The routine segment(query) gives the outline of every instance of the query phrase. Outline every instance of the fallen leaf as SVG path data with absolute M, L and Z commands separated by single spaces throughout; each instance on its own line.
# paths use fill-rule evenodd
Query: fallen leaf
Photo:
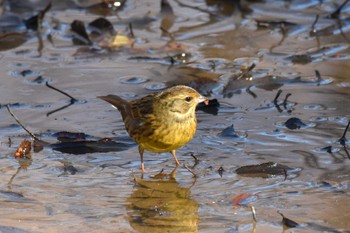
M 19 147 L 16 151 L 15 154 L 15 158 L 24 158 L 31 159 L 31 153 L 30 155 L 31 147 L 31 143 L 30 141 L 25 139 L 26 140 L 23 140 Z
M 242 194 L 237 195 L 239 196 L 234 197 L 233 201 L 232 202 L 234 206 L 234 208 L 239 208 L 241 206 L 245 206 L 250 203 L 256 200 L 258 196 L 247 193 L 244 193 Z
M 295 169 L 278 163 L 272 162 L 269 162 L 265 163 L 254 165 L 243 166 L 237 169 L 236 168 L 236 173 L 242 176 L 255 177 L 261 177 L 266 178 L 272 175 L 282 175 L 287 176 L 287 172 L 290 171 L 297 170 Z

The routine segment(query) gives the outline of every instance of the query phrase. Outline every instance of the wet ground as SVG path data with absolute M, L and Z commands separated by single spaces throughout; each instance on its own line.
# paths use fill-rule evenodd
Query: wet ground
M 349 46 L 350 4 L 345 1 L 169 1 L 170 7 L 164 0 L 162 9 L 159 1 L 129 1 L 121 2 L 122 8 L 98 4 L 94 1 L 61 1 L 49 7 L 47 1 L 1 1 L 0 35 L 0 143 L 0 232 L 284 232 L 349 232 L 350 226 L 349 165 L 348 140 L 339 141 L 350 119 L 350 51 Z M 198 126 L 196 137 L 177 152 L 181 163 L 174 180 L 158 172 L 170 173 L 175 166 L 171 155 L 145 152 L 146 172 L 142 179 L 137 147 L 127 135 L 119 113 L 96 96 L 115 94 L 131 100 L 176 84 L 190 85 L 212 99 L 216 99 L 219 104 L 197 110 Z M 22 140 L 31 138 L 8 112 L 7 103 L 13 113 L 28 130 L 50 144 L 32 155 L 32 160 L 16 159 L 14 155 Z M 59 143 L 56 133 L 61 131 L 85 133 L 86 140 L 75 135 L 81 143 Z M 274 165 L 262 171 L 238 175 L 236 169 L 243 166 L 267 163 Z M 99 24 L 87 25 L 99 17 L 107 19 L 114 29 L 106 29 Z M 86 29 L 86 36 L 79 30 L 71 32 L 73 20 L 80 20 Z M 45 85 L 46 82 L 72 96 L 73 100 Z M 101 143 L 101 138 L 109 138 L 115 143 Z M 275 164 L 283 167 L 277 172 L 272 171 Z M 134 38 L 130 36 L 130 22 L 132 26 Z M 27 19 L 36 15 L 34 22 Z

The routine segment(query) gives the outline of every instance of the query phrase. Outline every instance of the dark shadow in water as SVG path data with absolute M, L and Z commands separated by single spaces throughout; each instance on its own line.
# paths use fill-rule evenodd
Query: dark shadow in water
M 198 203 L 190 197 L 190 189 L 186 187 L 182 187 L 174 178 L 159 180 L 148 180 L 137 178 L 134 179 L 136 184 L 133 192 L 127 200 L 128 205 L 127 209 L 128 215 L 128 219 L 132 228 L 139 232 L 150 232 L 154 233 L 161 232 L 198 232 Z

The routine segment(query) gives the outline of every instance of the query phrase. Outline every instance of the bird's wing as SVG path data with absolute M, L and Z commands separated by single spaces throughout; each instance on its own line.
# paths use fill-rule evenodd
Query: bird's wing
M 107 102 L 111 104 L 118 109 L 121 113 L 123 120 L 127 117 L 128 113 L 129 111 L 130 113 L 129 106 L 129 102 L 116 95 L 108 95 L 106 96 L 100 96 L 96 97 L 106 101 Z

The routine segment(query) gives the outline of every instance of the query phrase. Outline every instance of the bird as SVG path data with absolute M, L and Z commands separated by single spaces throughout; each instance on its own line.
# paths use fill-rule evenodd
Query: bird
M 158 153 L 165 152 L 170 152 L 174 159 L 177 167 L 179 166 L 179 162 L 176 156 L 176 150 L 189 142 L 195 135 L 197 126 L 197 122 L 195 112 L 196 106 L 203 101 L 207 105 L 209 100 L 200 94 L 193 88 L 183 85 L 177 85 L 160 92 L 157 92 L 135 100 L 128 101 L 116 95 L 99 96 L 97 97 L 111 104 L 120 111 L 126 130 L 131 138 L 138 144 L 138 149 L 140 156 L 142 174 L 145 170 L 143 156 L 145 150 Z

